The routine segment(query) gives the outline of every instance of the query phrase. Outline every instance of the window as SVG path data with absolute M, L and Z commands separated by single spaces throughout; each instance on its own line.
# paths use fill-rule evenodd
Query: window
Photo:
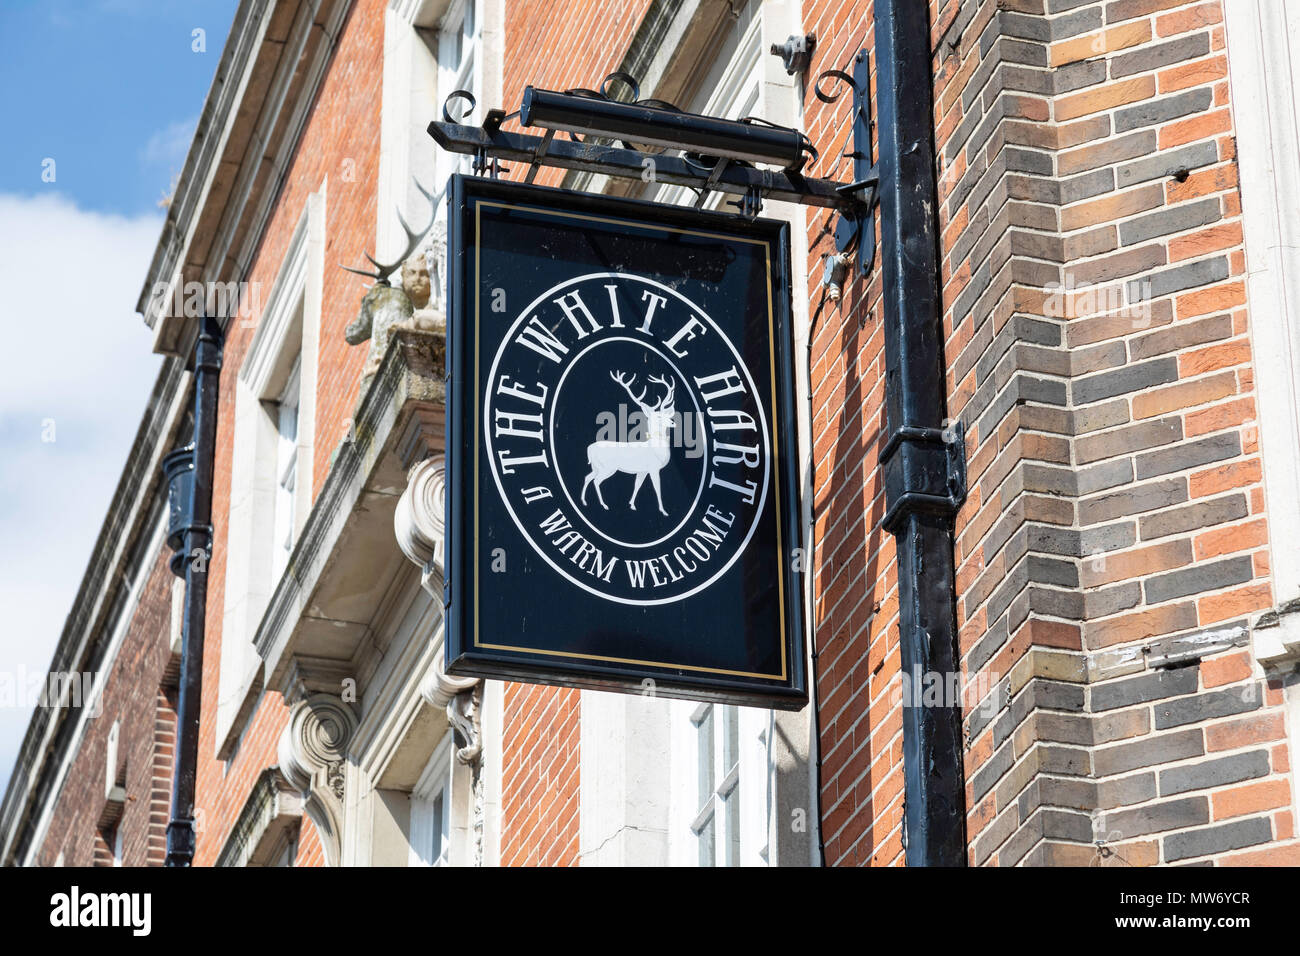
M 695 706 L 688 717 L 690 728 L 688 737 L 694 752 L 694 788 L 689 788 L 696 800 L 688 830 L 696 852 L 674 854 L 682 862 L 695 862 L 699 867 L 761 865 L 767 861 L 767 766 L 765 722 L 768 712 L 722 705 L 704 704 Z M 753 744 L 746 754 L 744 744 Z M 754 735 L 755 727 L 765 728 Z
M 311 507 L 314 418 L 324 262 L 325 185 L 310 195 L 265 302 L 251 319 L 256 326 L 236 379 L 223 619 L 216 724 L 216 754 L 226 760 L 238 745 L 244 717 L 250 715 L 260 690 L 260 662 L 253 645 L 258 626 L 282 577 Z
M 499 59 L 484 57 L 485 20 L 499 23 L 504 16 L 503 0 L 391 0 L 385 22 L 380 164 L 378 181 L 376 245 L 381 262 L 399 254 L 407 241 L 398 218 L 398 212 L 416 229 L 429 221 L 429 201 L 417 187 L 417 183 L 435 197 L 437 221 L 426 244 L 432 248 L 431 272 L 441 269 L 445 223 L 442 195 L 450 174 L 472 170 L 472 157 L 446 153 L 436 148 L 426 131 L 431 116 L 439 116 L 449 94 L 462 89 L 472 93 L 476 105 L 471 112 L 463 99 L 449 104 L 450 115 L 464 123 L 476 124 L 501 95 L 499 77 L 485 85 L 485 59 L 499 66 Z M 440 307 L 444 282 L 434 274 L 430 308 Z M 491 34 L 499 39 L 500 29 Z
M 411 809 L 409 866 L 449 866 L 451 848 L 452 740 L 449 732 L 435 752 L 411 795 Z
M 283 573 L 295 541 L 296 486 L 298 455 L 298 431 L 300 400 L 300 357 L 294 359 L 286 384 L 274 404 L 274 413 L 277 429 L 277 444 L 275 467 L 277 486 L 274 506 L 272 582 L 277 581 Z
M 669 862 L 676 866 L 766 866 L 769 861 L 769 831 L 774 773 L 769 753 L 773 713 L 763 709 L 672 701 L 671 786 L 669 829 Z
M 761 55 L 761 16 L 752 0 L 745 7 L 718 54 L 707 76 L 686 108 L 692 112 L 735 119 L 762 114 L 761 100 L 764 65 Z M 659 202 L 679 204 L 693 204 L 697 195 L 694 191 L 680 186 L 650 187 L 650 197 Z M 726 209 L 724 196 L 715 192 L 708 197 L 704 209 Z
M 114 788 L 119 784 L 119 755 L 120 721 L 114 721 L 109 732 L 106 745 L 105 788 L 105 799 L 112 799 Z

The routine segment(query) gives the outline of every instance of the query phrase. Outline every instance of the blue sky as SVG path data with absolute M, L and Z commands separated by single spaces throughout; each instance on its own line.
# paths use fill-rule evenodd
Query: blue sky
M 5 344 L 0 349 L 0 787 L 6 785 L 32 709 L 13 689 L 25 674 L 45 670 L 77 590 L 161 362 L 151 351 L 151 335 L 134 309 L 164 218 L 159 202 L 180 172 L 237 5 L 236 0 L 0 0 L 0 289 L 0 330 Z
M 156 204 L 182 166 L 192 133 L 217 65 L 236 5 L 234 0 L 56 0 L 6 0 L 0 4 L 0 82 L 6 92 L 0 110 L 6 142 L 0 153 L 0 191 L 29 195 L 45 191 L 41 177 L 43 160 L 55 159 L 58 191 L 86 210 L 131 215 L 158 212 Z M 204 51 L 195 52 L 195 29 L 203 30 Z

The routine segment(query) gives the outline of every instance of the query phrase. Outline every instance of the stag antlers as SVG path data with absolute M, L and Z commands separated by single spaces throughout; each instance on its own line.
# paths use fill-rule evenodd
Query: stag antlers
M 643 401 L 648 389 L 643 387 L 639 396 L 633 393 L 632 386 L 635 381 L 636 375 L 624 376 L 620 371 L 611 371 L 611 378 L 623 387 L 636 404 L 645 412 L 659 411 L 671 405 L 675 389 L 675 383 L 668 382 L 665 378 L 658 376 L 649 376 L 649 381 L 667 388 L 667 394 L 652 407 Z
M 438 206 L 436 198 L 417 180 L 413 180 L 417 190 L 431 202 L 431 210 L 428 224 L 418 233 L 412 230 L 402 215 L 399 207 L 397 217 L 408 239 L 407 246 L 400 256 L 391 264 L 384 264 L 379 262 L 367 252 L 363 251 L 363 255 L 378 270 L 374 272 L 341 265 L 344 270 L 376 279 L 380 284 L 388 285 L 390 278 L 416 249 L 432 227 L 436 219 Z
M 667 390 L 665 395 L 655 407 L 656 411 L 671 407 L 675 389 L 675 383 L 668 382 L 665 378 L 658 376 L 649 376 L 649 381 L 663 387 Z

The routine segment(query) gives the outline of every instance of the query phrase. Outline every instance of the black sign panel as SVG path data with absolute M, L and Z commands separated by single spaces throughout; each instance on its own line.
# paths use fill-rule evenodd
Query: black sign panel
M 447 670 L 459 674 L 796 708 L 806 701 L 787 225 L 456 175 L 450 195 L 448 363 Z

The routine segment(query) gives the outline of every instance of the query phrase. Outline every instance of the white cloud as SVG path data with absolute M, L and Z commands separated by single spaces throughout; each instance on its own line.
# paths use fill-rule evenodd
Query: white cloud
M 0 195 L 0 398 L 0 671 L 46 669 L 75 595 L 162 360 L 151 352 L 151 335 L 134 309 L 161 227 L 161 216 L 127 218 L 83 211 L 58 194 L 30 197 Z M 28 708 L 0 707 L 0 789 L 6 784 L 30 716 Z M 52 424 L 54 442 L 44 441 Z
M 197 116 L 184 120 L 175 122 L 153 133 L 141 151 L 141 158 L 145 163 L 153 165 L 164 165 L 178 172 L 183 164 L 192 140 L 197 123 Z

